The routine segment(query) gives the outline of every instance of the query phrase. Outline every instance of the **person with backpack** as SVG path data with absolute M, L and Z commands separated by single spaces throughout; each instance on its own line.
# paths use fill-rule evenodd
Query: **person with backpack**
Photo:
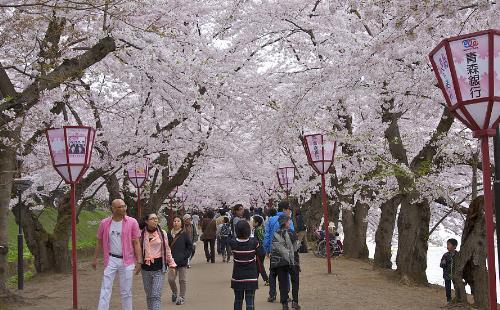
M 168 280 L 172 293 L 172 302 L 174 302 L 178 305 L 183 305 L 185 302 L 187 283 L 187 269 L 188 261 L 192 251 L 192 241 L 188 234 L 183 230 L 182 219 L 177 215 L 173 220 L 173 227 L 168 234 L 169 243 L 171 248 L 172 255 L 178 268 L 169 270 L 168 275 Z M 177 289 L 176 280 L 177 276 L 179 279 L 180 290 Z
M 269 218 L 265 226 L 265 232 L 264 236 L 263 245 L 265 252 L 270 255 L 272 248 L 272 242 L 275 231 L 276 232 L 280 229 L 279 218 L 282 215 L 287 215 L 290 219 L 292 214 L 291 208 L 288 201 L 283 200 L 278 205 L 278 212 L 273 216 Z M 274 270 L 270 267 L 269 276 L 269 293 L 268 302 L 274 302 L 277 296 L 276 281 L 277 275 Z M 294 227 L 293 222 L 289 222 L 289 229 L 292 233 L 295 231 Z M 270 211 L 274 213 L 272 208 Z
M 295 264 L 295 249 L 290 232 L 290 217 L 286 214 L 281 214 L 278 219 L 279 229 L 273 234 L 272 241 L 272 247 L 270 257 L 270 268 L 278 277 L 280 296 L 280 301 L 283 310 L 288 310 L 289 290 L 290 289 L 289 280 L 292 273 L 292 268 Z
M 191 268 L 190 263 L 195 254 L 196 248 L 196 243 L 198 240 L 198 230 L 196 226 L 192 223 L 192 219 L 190 214 L 186 214 L 183 216 L 184 226 L 184 230 L 188 235 L 190 238 L 192 242 L 192 249 L 191 254 L 188 260 L 188 262 L 187 269 Z
M 253 215 L 251 222 L 253 227 L 253 231 L 252 236 L 256 238 L 259 242 L 259 247 L 261 247 L 262 251 L 259 251 L 260 255 L 257 255 L 257 265 L 259 273 L 265 282 L 265 286 L 269 286 L 269 278 L 266 271 L 264 263 L 265 257 L 265 252 L 263 249 L 263 241 L 265 232 L 263 224 L 264 220 L 262 216 L 258 215 Z
M 205 215 L 201 223 L 202 232 L 201 239 L 204 243 L 204 249 L 207 262 L 215 263 L 215 250 L 216 232 L 217 228 L 216 225 L 216 221 L 214 218 L 214 213 L 212 210 L 208 210 Z
M 149 213 L 144 216 L 143 221 L 143 226 L 140 239 L 143 260 L 141 266 L 141 272 L 144 288 L 146 294 L 147 310 L 157 310 L 161 309 L 161 298 L 164 280 L 164 275 L 167 271 L 167 267 L 174 270 L 177 266 L 171 252 L 168 242 L 168 234 L 160 228 L 158 224 L 158 216 L 154 213 Z
M 225 216 L 223 218 L 223 222 L 218 230 L 218 239 L 220 240 L 221 246 L 221 253 L 223 257 L 223 262 L 230 262 L 231 252 L 230 248 L 229 243 L 231 232 L 231 228 L 229 222 L 229 218 Z

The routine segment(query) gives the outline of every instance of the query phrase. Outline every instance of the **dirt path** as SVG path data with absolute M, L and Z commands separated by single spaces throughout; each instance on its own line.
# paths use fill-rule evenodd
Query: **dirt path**
M 444 291 L 436 287 L 413 287 L 403 286 L 389 279 L 378 271 L 374 271 L 369 263 L 340 258 L 333 262 L 333 275 L 325 275 L 326 265 L 324 260 L 316 258 L 310 254 L 304 254 L 301 258 L 302 266 L 300 294 L 302 309 L 309 310 L 348 309 L 438 309 L 444 305 Z M 204 260 L 202 245 L 198 244 L 198 251 L 188 275 L 188 288 L 186 305 L 180 306 L 173 305 L 170 301 L 170 293 L 167 282 L 163 294 L 163 309 L 182 308 L 186 310 L 232 310 L 233 295 L 229 282 L 233 264 L 222 263 L 219 257 L 216 264 L 207 264 Z M 20 294 L 25 298 L 25 303 L 13 305 L 7 307 L 0 305 L 0 309 L 19 310 L 27 309 L 62 310 L 71 309 L 71 277 L 67 275 L 38 276 L 26 284 L 26 290 Z M 79 302 L 81 309 L 96 309 L 100 288 L 102 269 L 95 272 L 91 269 L 89 262 L 82 262 L 79 267 Z M 268 288 L 261 283 L 256 295 L 256 310 L 282 309 L 278 303 L 271 304 L 267 302 Z M 141 276 L 134 278 L 134 309 L 145 309 L 145 299 Z M 115 282 L 111 309 L 121 310 L 118 293 L 118 281 Z

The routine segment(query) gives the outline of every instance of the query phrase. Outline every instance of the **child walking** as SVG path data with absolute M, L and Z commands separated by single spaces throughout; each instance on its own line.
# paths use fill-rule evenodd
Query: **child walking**
M 454 269 L 454 260 L 457 253 L 456 249 L 458 245 L 458 241 L 454 238 L 447 240 L 447 248 L 448 252 L 444 254 L 441 260 L 440 267 L 443 268 L 443 277 L 445 281 L 445 286 L 447 302 L 451 303 L 452 299 L 451 292 L 452 280 Z
M 218 237 L 220 241 L 221 253 L 223 257 L 223 262 L 230 262 L 231 252 L 229 251 L 231 251 L 229 243 L 230 238 L 229 237 L 231 233 L 231 228 L 229 222 L 229 218 L 225 216 L 223 218 L 223 222 L 218 230 Z
M 254 304 L 255 292 L 258 287 L 258 274 L 256 262 L 256 252 L 259 245 L 258 241 L 254 238 L 250 238 L 251 230 L 250 224 L 246 221 L 239 221 L 234 227 L 236 238 L 231 238 L 229 243 L 233 253 L 233 270 L 231 282 L 231 288 L 233 288 L 235 297 L 234 302 L 234 310 L 242 310 L 244 299 L 246 303 L 246 310 L 251 310 L 255 309 Z
M 261 254 L 257 256 L 257 264 L 258 270 L 262 278 L 265 282 L 265 286 L 269 286 L 269 278 L 265 269 L 264 263 L 265 257 L 265 252 L 262 247 L 263 245 L 263 241 L 265 232 L 263 223 L 264 223 L 263 217 L 259 215 L 254 215 L 251 222 L 253 227 L 253 235 L 259 243 L 259 247 L 262 248 Z

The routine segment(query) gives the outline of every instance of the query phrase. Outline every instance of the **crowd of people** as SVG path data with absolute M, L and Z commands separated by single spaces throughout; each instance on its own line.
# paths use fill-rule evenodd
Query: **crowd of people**
M 300 267 L 299 250 L 305 234 L 305 227 L 300 211 L 294 214 L 295 226 L 292 217 L 292 209 L 287 201 L 280 202 L 277 210 L 271 209 L 265 215 L 262 208 L 247 208 L 237 203 L 233 208 L 223 207 L 216 212 L 207 209 L 201 217 L 197 213 L 174 216 L 171 229 L 165 230 L 159 225 L 159 216 L 154 213 L 145 214 L 140 223 L 134 218 L 127 216 L 127 207 L 122 199 L 117 199 L 112 202 L 112 215 L 100 223 L 97 235 L 97 244 L 92 265 L 96 270 L 99 253 L 103 254 L 104 268 L 98 310 L 109 310 L 112 288 L 115 276 L 119 274 L 120 293 L 122 309 L 132 309 L 132 281 L 134 274 L 141 274 L 146 297 L 148 310 L 161 309 L 163 285 L 166 277 L 172 293 L 171 301 L 177 305 L 183 305 L 186 301 L 188 273 L 198 240 L 203 241 L 205 255 L 207 263 L 215 263 L 217 254 L 221 256 L 224 263 L 233 263 L 232 278 L 227 280 L 234 292 L 234 309 L 243 309 L 244 302 L 247 310 L 254 309 L 255 292 L 258 287 L 259 275 L 269 289 L 268 302 L 275 302 L 277 298 L 277 287 L 279 287 L 279 299 L 282 309 L 300 309 L 299 300 L 299 291 Z M 269 270 L 265 266 L 265 259 L 269 259 Z

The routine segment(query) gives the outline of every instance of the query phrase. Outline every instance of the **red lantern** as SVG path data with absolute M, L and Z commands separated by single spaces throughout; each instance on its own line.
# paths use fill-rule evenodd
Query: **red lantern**
M 309 163 L 316 172 L 321 175 L 322 187 L 322 202 L 324 214 L 324 226 L 326 246 L 327 265 L 328 273 L 331 273 L 331 265 L 330 244 L 329 231 L 328 227 L 329 223 L 328 209 L 327 204 L 325 175 L 330 169 L 333 163 L 336 146 L 336 141 L 325 139 L 322 134 L 304 135 L 303 144 Z
M 57 172 L 71 188 L 70 193 L 72 240 L 72 269 L 73 291 L 73 309 L 78 309 L 77 272 L 76 215 L 75 196 L 75 184 L 78 183 L 90 166 L 95 136 L 95 129 L 85 126 L 65 126 L 62 128 L 52 128 L 47 130 L 46 133 L 51 158 L 53 165 Z
M 51 157 L 54 168 L 67 184 L 73 184 L 78 183 L 81 178 L 88 169 L 90 165 L 95 135 L 95 131 L 92 127 L 78 126 L 65 126 L 62 128 L 52 128 L 47 130 L 46 133 Z
M 277 175 L 279 183 L 279 185 L 285 190 L 287 197 L 291 189 L 291 185 L 293 184 L 295 176 L 295 167 L 280 167 L 282 168 L 278 168 Z
M 146 158 L 142 161 L 134 164 L 130 166 L 127 170 L 128 177 L 131 182 L 137 190 L 138 199 L 137 200 L 137 218 L 140 219 L 141 217 L 141 211 L 140 198 L 141 192 L 140 190 L 146 181 L 148 177 L 149 171 L 149 162 Z
M 491 309 L 496 309 L 496 280 L 494 242 L 494 232 L 489 151 L 488 136 L 494 136 L 496 127 L 500 121 L 500 30 L 486 30 L 443 40 L 429 55 L 430 60 L 440 87 L 443 93 L 448 109 L 464 124 L 473 131 L 474 136 L 481 139 L 483 174 L 485 219 L 486 223 L 487 250 L 489 283 L 489 300 Z

